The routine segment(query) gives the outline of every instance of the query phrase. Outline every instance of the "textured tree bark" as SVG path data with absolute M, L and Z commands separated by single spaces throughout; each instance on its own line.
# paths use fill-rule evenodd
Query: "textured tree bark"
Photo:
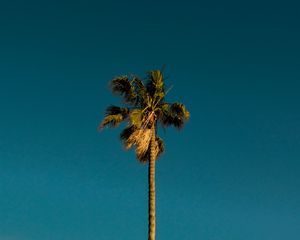
M 156 128 L 152 127 L 152 133 L 150 151 L 150 156 L 148 170 L 148 240 L 155 240 L 156 227 L 155 200 L 155 162 L 156 158 L 155 149 L 155 129 Z

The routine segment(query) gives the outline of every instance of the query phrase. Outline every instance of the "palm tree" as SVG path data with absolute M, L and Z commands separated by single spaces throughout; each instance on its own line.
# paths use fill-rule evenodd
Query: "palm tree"
M 163 127 L 172 125 L 179 129 L 183 127 L 184 123 L 188 120 L 190 115 L 185 106 L 181 103 L 168 103 L 164 101 L 166 93 L 163 75 L 160 70 L 154 70 L 148 72 L 145 83 L 141 79 L 136 76 L 119 76 L 114 78 L 111 82 L 111 86 L 112 92 L 120 94 L 124 101 L 124 107 L 110 106 L 106 109 L 106 113 L 104 118 L 98 128 L 102 129 L 105 127 L 116 127 L 123 121 L 129 123 L 121 133 L 120 137 L 126 149 L 130 149 L 132 146 L 136 147 L 136 157 L 142 163 L 148 163 L 148 240 L 155 240 L 156 225 L 155 210 L 155 162 L 157 158 L 164 150 L 164 145 L 162 139 L 157 136 L 157 128 L 159 124 Z

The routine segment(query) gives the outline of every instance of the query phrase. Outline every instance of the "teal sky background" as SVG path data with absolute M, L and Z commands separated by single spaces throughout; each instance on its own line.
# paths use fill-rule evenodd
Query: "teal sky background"
M 106 106 L 121 103 L 109 90 L 108 81 L 117 75 L 135 73 L 142 77 L 147 70 L 160 68 L 165 64 L 166 85 L 173 87 L 168 96 L 168 101 L 182 101 L 191 112 L 191 119 L 180 133 L 172 128 L 159 132 L 166 145 L 166 152 L 157 164 L 157 239 L 248 240 L 267 240 L 300 239 L 300 233 L 300 25 L 299 4 L 294 1 L 64 1 L 1 0 L 0 6 L 0 240 L 138 240 L 147 238 L 147 166 L 138 163 L 133 152 L 124 152 L 118 137 L 120 129 L 107 130 L 99 133 L 97 127 L 102 118 Z

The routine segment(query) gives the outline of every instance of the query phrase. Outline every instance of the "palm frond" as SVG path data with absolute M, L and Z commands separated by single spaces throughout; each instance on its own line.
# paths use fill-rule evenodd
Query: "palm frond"
M 155 159 L 157 160 L 160 155 L 164 152 L 164 144 L 162 139 L 158 137 L 156 137 L 156 139 L 154 143 L 155 145 Z M 142 163 L 147 163 L 149 161 L 151 149 L 149 145 L 147 151 L 143 152 L 143 154 L 141 154 L 137 155 L 138 160 Z
M 124 119 L 123 115 L 121 114 L 117 114 L 113 115 L 109 115 L 105 116 L 105 117 L 98 127 L 100 130 L 107 126 L 112 127 L 117 127 Z
M 125 142 L 125 145 L 126 149 L 130 149 L 131 147 L 135 145 L 136 147 L 136 154 L 138 159 L 142 158 L 146 153 L 149 147 L 150 142 L 151 138 L 151 129 L 138 129 L 134 131 L 130 135 Z
M 129 109 L 125 107 L 123 108 L 124 107 L 120 107 L 113 105 L 109 105 L 111 106 L 107 107 L 105 114 L 106 115 L 112 115 L 121 114 L 125 118 L 127 117 L 129 113 Z
M 148 81 L 146 85 L 147 90 L 150 96 L 157 102 L 157 101 L 161 101 L 164 98 L 165 94 L 165 88 L 163 76 L 162 72 L 159 70 L 153 70 L 148 73 Z
M 140 128 L 143 122 L 143 111 L 140 109 L 135 109 L 133 110 L 129 113 L 131 124 L 137 127 L 138 128 Z
M 137 129 L 134 125 L 130 125 L 123 129 L 120 135 L 120 138 L 123 143 L 124 143 L 124 144 L 126 148 L 126 143 L 128 139 Z
M 171 104 L 170 108 L 172 113 L 178 117 L 185 120 L 188 120 L 190 116 L 190 113 L 189 113 L 184 105 L 184 104 L 176 102 L 176 103 Z
M 139 106 L 143 108 L 150 104 L 150 100 L 149 95 L 145 86 L 143 82 L 140 78 L 136 77 L 135 76 L 132 82 L 133 82 L 134 88 L 136 95 L 136 103 L 140 105 Z
M 175 103 L 171 104 L 166 103 L 159 105 L 158 116 L 158 117 L 160 121 L 163 126 L 167 126 L 172 125 L 177 128 L 180 129 L 183 127 L 185 122 L 189 119 L 190 115 L 190 114 L 184 105 L 180 103 Z
M 136 145 L 136 154 L 138 159 L 143 159 L 143 155 L 144 157 L 145 155 L 150 148 L 151 134 L 152 130 L 150 129 L 145 129 L 141 131 L 143 131 L 143 134 L 138 135 L 139 139 Z
M 99 128 L 100 130 L 104 128 L 106 126 L 112 127 L 116 127 L 123 121 L 127 118 L 129 113 L 129 109 L 128 108 L 124 108 L 112 105 L 108 107 L 107 107 L 103 121 L 100 123 Z
M 136 127 L 132 125 L 123 130 L 120 136 L 123 142 L 125 147 L 127 150 L 133 147 L 135 147 L 136 156 L 139 161 L 143 163 L 147 162 L 150 152 L 150 146 L 152 130 L 150 129 L 136 129 Z M 159 152 L 161 148 L 161 144 L 158 144 L 159 148 L 158 146 L 157 148 Z
M 137 158 L 139 161 L 140 162 L 144 164 L 145 164 L 149 161 L 150 155 L 150 147 L 145 153 L 144 155 L 137 155 Z
M 119 94 L 124 98 L 125 102 L 130 103 L 135 103 L 136 99 L 136 95 L 134 91 L 134 87 L 132 83 L 127 76 L 117 76 L 119 77 L 115 77 L 111 82 L 111 88 L 113 92 Z
M 165 148 L 164 149 L 164 144 L 163 140 L 159 137 L 157 135 L 155 143 L 156 144 L 155 149 L 157 158 L 158 157 L 164 152 Z

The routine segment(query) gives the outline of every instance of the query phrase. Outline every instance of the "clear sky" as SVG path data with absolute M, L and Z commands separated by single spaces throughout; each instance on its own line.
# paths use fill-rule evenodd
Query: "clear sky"
M 177 132 L 173 128 L 159 132 L 166 145 L 166 152 L 157 164 L 157 239 L 188 240 L 267 240 L 300 239 L 300 18 L 298 1 L 132 1 L 40 1 L 2 0 L 0 6 L 0 240 L 138 240 L 147 238 L 147 166 L 138 163 L 133 152 L 124 152 L 118 137 L 120 129 L 97 132 L 97 127 L 102 118 L 106 106 L 119 103 L 119 99 L 110 93 L 107 82 L 117 75 L 135 73 L 142 77 L 147 70 L 159 68 L 165 64 L 166 85 L 173 86 L 167 97 L 169 101 L 183 101 L 191 112 L 191 118 L 183 131 Z

